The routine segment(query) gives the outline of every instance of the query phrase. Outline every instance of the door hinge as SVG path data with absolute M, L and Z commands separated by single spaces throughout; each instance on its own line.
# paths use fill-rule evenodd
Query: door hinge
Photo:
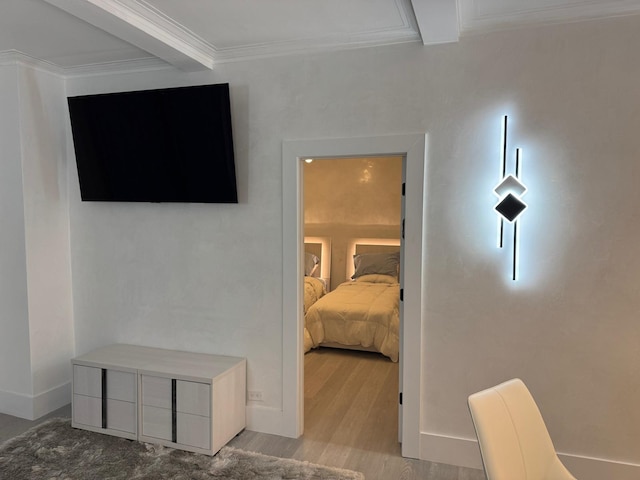
M 400 301 L 403 301 L 403 290 L 401 287 L 400 292 Z
M 402 405 L 403 403 L 403 396 L 402 392 L 399 392 L 399 404 Z
M 406 188 L 406 183 L 403 182 L 402 185 L 402 196 L 405 196 Z
M 402 227 L 401 238 L 404 239 L 405 237 L 405 220 L 403 217 L 402 222 Z

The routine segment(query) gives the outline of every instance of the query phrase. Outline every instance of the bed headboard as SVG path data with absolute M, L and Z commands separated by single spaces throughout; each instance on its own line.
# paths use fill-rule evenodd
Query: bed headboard
M 314 275 L 324 280 L 327 286 L 330 286 L 331 266 L 331 241 L 330 237 L 304 237 L 304 251 L 307 253 L 311 253 L 315 255 L 320 259 L 319 266 Z
M 368 253 L 390 253 L 400 251 L 400 239 L 378 238 L 354 238 L 349 241 L 347 245 L 347 250 L 346 273 L 347 279 L 350 279 L 354 272 L 353 256 L 357 254 Z

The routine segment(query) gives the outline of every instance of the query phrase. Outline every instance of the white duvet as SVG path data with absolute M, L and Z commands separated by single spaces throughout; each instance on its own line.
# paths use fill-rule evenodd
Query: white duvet
M 324 342 L 335 343 L 356 348 L 361 347 L 372 348 L 388 357 L 394 362 L 398 362 L 399 338 L 399 285 L 394 277 L 386 275 L 364 275 L 352 282 L 345 282 L 310 306 L 305 316 L 305 351 L 318 346 Z

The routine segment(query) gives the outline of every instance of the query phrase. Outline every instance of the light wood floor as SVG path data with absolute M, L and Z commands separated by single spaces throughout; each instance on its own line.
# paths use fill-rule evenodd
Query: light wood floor
M 20 434 L 48 419 L 58 417 L 67 418 L 71 418 L 71 405 L 68 405 L 45 416 L 33 421 L 23 419 L 4 414 L 0 414 L 0 444 L 11 438 Z
M 301 438 L 293 439 L 244 430 L 229 445 L 270 455 L 291 458 L 363 472 L 367 480 L 485 480 L 484 472 L 477 470 L 402 458 L 397 437 L 397 413 L 398 366 L 381 355 L 330 349 L 320 349 L 305 354 L 305 431 Z M 19 434 L 50 417 L 70 417 L 70 405 L 35 421 L 30 421 L 0 414 L 0 443 Z
M 363 472 L 368 480 L 485 480 L 484 472 L 477 470 L 402 458 L 398 441 L 398 415 L 397 406 L 398 384 L 398 365 L 378 354 L 332 349 L 318 349 L 305 354 L 305 427 L 303 436 L 299 440 L 245 431 L 229 443 L 236 447 L 276 456 L 291 458 Z

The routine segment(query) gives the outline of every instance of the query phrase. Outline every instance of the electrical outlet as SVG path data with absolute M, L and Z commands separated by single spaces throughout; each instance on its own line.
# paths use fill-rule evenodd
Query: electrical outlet
M 248 391 L 248 400 L 251 401 L 255 401 L 262 402 L 263 400 L 263 392 L 261 391 Z

